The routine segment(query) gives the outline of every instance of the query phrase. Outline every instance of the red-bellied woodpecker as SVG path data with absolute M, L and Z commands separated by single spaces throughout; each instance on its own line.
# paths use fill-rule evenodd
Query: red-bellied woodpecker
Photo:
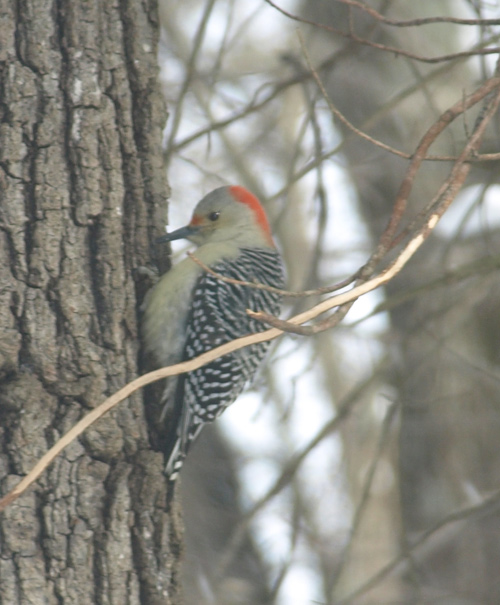
M 245 335 L 265 330 L 266 326 L 248 315 L 245 310 L 263 311 L 275 315 L 279 312 L 281 296 L 271 291 L 225 282 L 210 274 L 188 257 L 163 275 L 146 297 L 143 324 L 144 351 L 155 360 L 156 365 L 164 366 L 193 358 L 224 343 Z M 273 242 L 267 217 L 257 198 L 241 186 L 218 187 L 199 202 L 188 225 L 160 238 L 164 242 L 187 238 L 198 246 L 195 256 L 204 264 L 220 275 L 242 281 L 256 282 L 279 288 L 283 288 L 283 271 L 281 258 Z M 270 343 L 266 342 L 243 348 L 177 378 L 167 396 L 169 413 L 170 436 L 166 445 L 166 473 L 172 481 L 176 478 L 191 444 L 206 423 L 215 420 L 240 394 L 246 382 L 252 378 Z

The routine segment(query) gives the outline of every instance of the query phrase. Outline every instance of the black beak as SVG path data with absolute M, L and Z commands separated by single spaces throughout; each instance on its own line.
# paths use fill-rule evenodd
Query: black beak
M 170 233 L 168 233 L 156 239 L 155 242 L 157 244 L 168 242 L 180 239 L 189 239 L 192 235 L 196 234 L 200 227 L 188 225 L 178 229 Z

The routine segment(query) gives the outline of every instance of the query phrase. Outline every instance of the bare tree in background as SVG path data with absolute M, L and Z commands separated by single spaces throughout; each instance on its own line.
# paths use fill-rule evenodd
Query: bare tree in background
M 496 571 L 500 562 L 498 527 L 499 422 L 498 215 L 490 213 L 498 193 L 498 116 L 492 114 L 478 151 L 466 160 L 467 183 L 454 168 L 498 88 L 448 121 L 450 111 L 495 76 L 499 31 L 498 5 L 475 2 L 370 2 L 309 0 L 301 4 L 284 0 L 243 7 L 238 3 L 193 2 L 164 6 L 164 86 L 173 113 L 165 141 L 175 203 L 193 206 L 192 189 L 205 191 L 224 182 L 239 182 L 267 200 L 287 263 L 291 290 L 334 284 L 366 263 L 392 218 L 390 236 L 375 268 L 379 272 L 443 200 L 443 188 L 464 187 L 456 203 L 457 213 L 429 238 L 415 258 L 380 296 L 376 316 L 383 319 L 373 331 L 368 321 L 346 326 L 308 338 L 288 337 L 275 347 L 276 366 L 270 365 L 265 399 L 279 411 L 274 429 L 277 444 L 268 455 L 276 478 L 261 491 L 242 483 L 243 518 L 234 518 L 233 497 L 227 499 L 227 523 L 220 523 L 225 507 L 214 494 L 228 486 L 227 465 L 210 458 L 208 430 L 186 465 L 183 484 L 188 554 L 185 576 L 191 602 L 234 602 L 239 554 L 256 554 L 256 575 L 263 560 L 271 593 L 261 599 L 240 595 L 238 602 L 292 602 L 294 576 L 306 572 L 315 578 L 309 598 L 328 603 L 422 602 L 495 603 L 500 599 Z M 292 438 L 295 414 L 306 404 L 303 397 L 284 392 L 275 376 L 291 347 L 312 359 L 308 367 L 295 371 L 294 385 L 311 371 L 331 420 L 300 450 Z M 289 528 L 276 539 L 289 542 L 289 554 L 280 560 L 269 555 L 269 539 L 259 528 L 266 519 L 286 519 Z M 333 458 L 322 483 L 337 487 L 318 489 L 307 462 L 341 440 L 341 467 Z M 333 240 L 343 229 L 358 230 L 346 248 Z M 242 547 L 245 528 L 253 527 L 256 547 Z M 311 299 L 290 299 L 290 311 L 308 307 Z M 243 469 L 249 467 L 244 444 L 237 449 Z M 200 522 L 215 509 L 219 524 Z M 410 176 L 406 172 L 420 152 L 422 161 Z M 247 591 L 259 584 L 249 577 L 243 583 Z M 206 484 L 211 496 L 203 499 L 200 485 Z M 457 195 L 455 189 L 439 212 Z

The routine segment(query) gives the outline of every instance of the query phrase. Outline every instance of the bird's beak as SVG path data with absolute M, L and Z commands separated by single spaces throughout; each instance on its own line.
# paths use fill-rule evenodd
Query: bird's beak
M 180 239 L 189 239 L 199 231 L 200 227 L 195 225 L 188 225 L 178 229 L 170 233 L 168 233 L 156 239 L 155 242 L 157 244 L 168 242 Z

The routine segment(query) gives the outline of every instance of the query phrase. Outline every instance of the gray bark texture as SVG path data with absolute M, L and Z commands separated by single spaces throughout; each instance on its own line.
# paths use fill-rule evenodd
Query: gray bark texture
M 138 300 L 142 294 L 134 282 L 133 269 L 148 262 L 149 241 L 164 227 L 167 191 L 160 148 L 166 114 L 157 79 L 157 29 L 156 2 L 87 3 L 34 1 L 17 3 L 7 0 L 0 9 L 0 494 L 6 494 L 53 444 L 85 414 L 138 374 Z M 141 394 L 119 405 L 62 453 L 34 486 L 0 515 L 0 601 L 1 605 L 76 604 L 174 604 L 180 602 L 177 588 L 180 521 L 167 502 L 162 456 L 150 448 Z

